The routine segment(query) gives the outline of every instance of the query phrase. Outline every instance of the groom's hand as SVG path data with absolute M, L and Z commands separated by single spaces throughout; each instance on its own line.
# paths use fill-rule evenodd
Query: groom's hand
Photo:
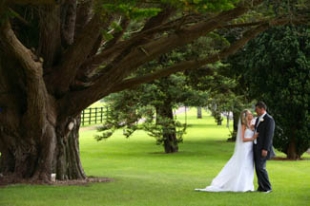
M 262 150 L 262 157 L 266 157 L 268 153 L 268 151 L 266 150 Z

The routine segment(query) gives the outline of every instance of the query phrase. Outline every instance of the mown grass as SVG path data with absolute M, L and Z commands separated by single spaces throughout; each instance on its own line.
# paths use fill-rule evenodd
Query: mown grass
M 218 173 L 230 157 L 234 148 L 234 143 L 226 142 L 229 132 L 225 125 L 217 126 L 212 118 L 206 112 L 201 120 L 195 118 L 195 109 L 191 109 L 188 115 L 188 121 L 189 127 L 184 138 L 184 143 L 180 144 L 180 152 L 176 154 L 164 154 L 162 147 L 155 144 L 155 140 L 140 131 L 128 139 L 122 136 L 120 131 L 108 140 L 97 142 L 94 138 L 95 130 L 81 130 L 80 146 L 82 162 L 87 175 L 111 178 L 111 182 L 103 183 L 97 183 L 85 186 L 47 186 L 17 185 L 0 188 L 0 206 L 99 206 L 103 205 L 112 206 L 198 206 L 202 205 L 223 206 L 233 206 L 244 205 L 259 206 L 263 205 L 282 206 L 309 205 L 310 199 L 310 176 L 309 169 L 310 154 L 304 154 L 302 161 L 269 161 L 267 165 L 273 187 L 273 193 L 265 194 L 255 192 L 249 193 L 213 193 L 195 192 L 193 188 L 202 188 L 209 184 L 214 176 Z M 285 156 L 278 152 L 278 156 Z

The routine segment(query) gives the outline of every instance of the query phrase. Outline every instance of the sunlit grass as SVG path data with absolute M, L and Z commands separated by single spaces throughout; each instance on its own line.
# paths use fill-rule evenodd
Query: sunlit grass
M 214 176 L 218 173 L 230 157 L 234 148 L 234 143 L 226 142 L 229 132 L 224 121 L 222 126 L 217 126 L 211 116 L 204 112 L 202 120 L 195 117 L 195 109 L 191 109 L 188 113 L 187 122 L 189 126 L 183 143 L 179 145 L 180 151 L 175 154 L 163 154 L 163 147 L 155 144 L 155 140 L 142 131 L 138 131 L 131 137 L 127 139 L 118 132 L 108 140 L 97 142 L 94 138 L 96 131 L 82 131 L 80 141 L 82 163 L 85 171 L 90 176 L 100 176 L 109 178 L 113 181 L 106 183 L 98 183 L 85 186 L 40 186 L 18 185 L 0 188 L 0 206 L 83 206 L 99 206 L 103 205 L 112 206 L 191 206 L 210 205 L 215 206 L 219 205 L 228 206 L 248 205 L 259 206 L 263 205 L 282 206 L 309 205 L 310 197 L 310 179 L 309 166 L 310 154 L 304 154 L 305 161 L 269 161 L 267 165 L 274 191 L 269 194 L 255 193 L 211 193 L 195 192 L 193 188 L 202 188 L 209 184 Z M 180 114 L 180 121 L 184 118 L 184 114 Z M 279 156 L 285 156 L 278 152 Z

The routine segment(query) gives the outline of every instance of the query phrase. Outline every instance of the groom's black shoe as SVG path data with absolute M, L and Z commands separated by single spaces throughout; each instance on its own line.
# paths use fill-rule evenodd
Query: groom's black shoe
M 268 193 L 272 192 L 271 188 L 270 190 L 264 190 L 260 188 L 259 188 L 255 191 L 264 193 Z
M 271 190 L 257 190 L 257 192 L 266 193 L 271 193 L 273 191 Z

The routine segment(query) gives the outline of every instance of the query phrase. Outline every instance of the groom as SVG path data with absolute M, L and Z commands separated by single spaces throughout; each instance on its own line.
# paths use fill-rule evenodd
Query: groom
M 260 101 L 255 106 L 255 111 L 259 117 L 256 119 L 255 128 L 256 132 L 258 132 L 258 136 L 256 141 L 254 141 L 254 147 L 253 145 L 255 168 L 258 181 L 258 187 L 257 191 L 262 192 L 268 193 L 272 191 L 272 187 L 271 186 L 266 168 L 266 161 L 271 158 L 275 156 L 272 146 L 275 124 L 274 119 L 270 115 L 266 113 L 267 106 L 264 102 Z

